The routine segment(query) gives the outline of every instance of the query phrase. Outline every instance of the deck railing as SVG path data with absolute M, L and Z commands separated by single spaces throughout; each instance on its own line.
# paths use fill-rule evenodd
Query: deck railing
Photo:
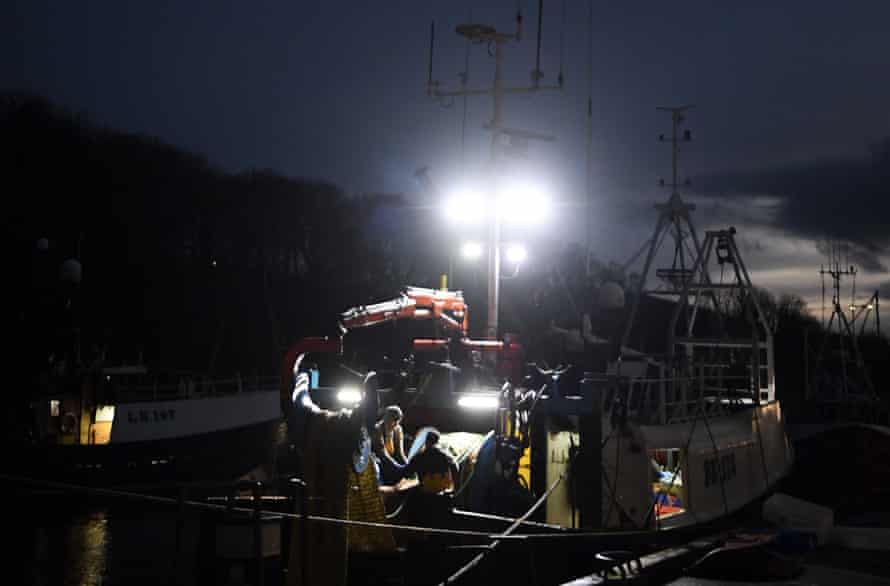
M 113 385 L 116 401 L 125 402 L 158 401 L 213 397 L 255 392 L 278 390 L 280 378 L 276 376 L 265 376 L 237 377 L 217 379 L 200 378 L 196 379 L 183 378 L 176 382 L 156 381 L 131 384 L 125 383 Z
M 726 375 L 721 366 L 701 364 L 695 367 L 690 374 L 666 377 L 663 366 L 657 376 L 639 377 L 608 376 L 595 379 L 595 387 L 602 402 L 602 412 L 606 414 L 615 413 L 619 410 L 633 420 L 652 425 L 674 423 L 690 420 L 699 415 L 700 411 L 709 416 L 729 413 L 741 408 L 759 404 L 761 399 L 754 390 L 752 376 Z

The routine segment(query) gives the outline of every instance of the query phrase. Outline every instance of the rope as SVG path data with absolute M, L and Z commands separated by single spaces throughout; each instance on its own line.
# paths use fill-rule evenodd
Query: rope
M 500 543 L 500 539 L 509 536 L 512 532 L 529 518 L 546 500 L 552 492 L 560 483 L 564 479 L 565 473 L 562 473 L 552 484 L 544 494 L 519 518 L 505 530 L 502 534 L 495 536 L 493 542 L 483 551 L 476 556 L 469 562 L 447 578 L 442 584 L 442 586 L 447 586 L 447 584 L 456 580 L 470 571 L 477 566 L 488 553 L 494 550 L 496 546 Z
M 720 480 L 722 496 L 725 514 L 729 515 L 728 499 L 727 499 L 725 474 L 721 462 L 719 455 L 719 449 L 710 427 L 707 415 L 705 415 L 703 419 L 704 424 L 712 444 L 714 456 L 717 459 L 716 464 Z
M 129 498 L 151 502 L 178 505 L 180 501 L 176 498 L 109 489 L 96 488 L 58 482 L 6 475 L 0 475 L 0 480 L 28 484 L 37 484 L 52 488 L 123 498 Z M 306 520 L 337 525 L 384 529 L 420 533 L 472 537 L 491 539 L 497 537 L 484 532 L 446 529 L 351 520 L 315 515 L 307 515 Z M 193 507 L 207 510 L 256 514 L 258 509 L 253 508 L 222 505 L 188 500 L 182 502 Z M 303 519 L 302 514 L 265 510 L 260 509 L 260 514 L 272 514 L 291 519 Z
M 764 447 L 761 431 L 761 427 L 759 423 L 759 419 L 756 408 L 754 412 L 755 425 L 757 433 L 760 454 L 764 475 L 765 487 L 769 487 L 769 476 Z
M 680 470 L 684 457 L 688 457 L 689 447 L 690 447 L 698 420 L 704 415 L 703 406 L 703 398 L 700 394 L 697 404 L 698 409 L 695 418 L 693 419 L 689 434 L 685 445 L 683 449 L 680 453 L 672 474 L 671 482 L 668 487 L 667 494 L 669 495 L 674 486 L 678 471 Z M 652 515 L 656 507 L 660 508 L 658 501 L 658 497 L 663 493 L 659 492 L 655 497 L 648 513 L 645 525 L 648 525 Z M 690 507 L 688 510 L 695 518 L 695 514 Z

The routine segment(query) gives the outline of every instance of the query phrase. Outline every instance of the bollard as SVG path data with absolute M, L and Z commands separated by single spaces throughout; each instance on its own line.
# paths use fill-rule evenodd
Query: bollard
M 300 562 L 301 584 L 308 585 L 309 552 L 308 551 L 308 490 L 305 482 L 297 478 L 292 478 L 291 482 L 299 492 L 300 502 L 300 543 L 301 551 Z
M 175 535 L 175 548 L 169 583 L 176 585 L 181 583 L 179 572 L 180 559 L 182 555 L 182 546 L 185 521 L 185 516 L 187 489 L 185 485 L 180 485 L 179 487 L 177 500 L 178 506 Z
M 294 476 L 287 479 L 288 488 L 292 499 L 292 513 L 304 516 L 300 523 L 301 555 L 302 559 L 300 563 L 301 583 L 308 584 L 308 575 L 307 570 L 308 564 L 306 546 L 306 533 L 304 533 L 306 508 L 305 503 L 305 482 Z M 293 519 L 284 516 L 282 523 L 282 530 L 281 563 L 285 574 L 293 570 L 290 566 L 290 555 L 293 538 Z
M 255 586 L 263 586 L 264 580 L 263 538 L 262 523 L 262 483 L 258 481 L 253 484 L 254 518 L 254 545 L 255 567 Z

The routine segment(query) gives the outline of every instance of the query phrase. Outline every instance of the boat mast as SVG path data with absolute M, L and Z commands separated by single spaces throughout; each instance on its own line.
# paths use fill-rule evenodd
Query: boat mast
M 497 174 L 506 153 L 506 141 L 526 142 L 530 139 L 552 141 L 552 136 L 504 127 L 504 99 L 507 94 L 521 94 L 562 89 L 564 80 L 561 63 L 556 85 L 542 85 L 544 74 L 541 68 L 541 44 L 543 9 L 543 0 L 539 0 L 538 37 L 535 68 L 531 73 L 531 82 L 529 86 L 507 87 L 504 83 L 503 69 L 507 44 L 522 39 L 522 14 L 518 11 L 516 17 L 516 29 L 514 33 L 503 33 L 488 25 L 472 23 L 456 26 L 456 32 L 474 44 L 484 44 L 488 46 L 490 55 L 492 50 L 495 63 L 492 85 L 486 88 L 466 88 L 469 71 L 463 72 L 461 88 L 454 90 L 443 90 L 433 76 L 434 22 L 431 29 L 427 90 L 427 95 L 440 99 L 452 99 L 458 97 L 489 95 L 492 99 L 492 117 L 486 128 L 492 132 L 489 160 L 487 166 L 490 198 L 495 199 Z M 489 227 L 488 264 L 488 311 L 486 336 L 491 339 L 497 338 L 500 289 L 500 245 L 501 227 L 499 218 L 496 213 Z
M 690 214 L 695 209 L 695 205 L 685 203 L 680 194 L 679 161 L 680 143 L 691 141 L 691 132 L 687 128 L 680 134 L 681 128 L 686 119 L 686 114 L 694 105 L 684 105 L 677 107 L 657 107 L 657 110 L 671 113 L 672 129 L 670 140 L 672 156 L 672 173 L 670 185 L 671 195 L 666 203 L 654 204 L 659 216 L 653 235 L 643 246 L 624 266 L 629 268 L 644 251 L 648 250 L 642 273 L 637 284 L 630 313 L 621 340 L 621 347 L 628 347 L 634 322 L 642 295 L 651 292 L 674 295 L 681 295 L 683 286 L 692 276 L 690 268 L 701 248 Z M 664 238 L 668 233 L 674 241 L 674 257 L 672 267 L 656 271 L 656 275 L 667 283 L 668 290 L 646 291 L 646 281 L 653 262 Z M 665 142 L 665 136 L 661 134 L 658 141 Z M 665 182 L 661 178 L 659 185 L 665 188 Z M 691 251 L 687 239 L 693 240 Z M 686 180 L 682 183 L 688 185 L 690 181 Z
M 864 305 L 857 309 L 854 299 L 850 306 L 852 316 L 849 321 L 841 304 L 841 280 L 849 275 L 855 278 L 858 269 L 852 265 L 841 267 L 839 250 L 833 245 L 830 251 L 828 267 L 820 266 L 820 275 L 824 283 L 826 275 L 832 280 L 832 311 L 827 325 L 824 326 L 823 339 L 817 355 L 816 364 L 821 364 L 826 349 L 834 335 L 836 321 L 841 371 L 841 400 L 850 399 L 849 375 L 847 364 L 847 352 L 845 348 L 845 337 L 849 338 L 850 347 L 852 348 L 855 365 L 861 374 L 867 397 L 872 398 L 876 397 L 872 381 L 863 359 L 854 330 L 856 320 L 863 311 L 869 312 L 878 305 L 877 293 Z M 817 394 L 824 377 L 817 373 L 815 380 Z M 876 326 L 879 327 L 879 317 L 876 316 Z M 808 399 L 812 393 L 808 387 L 807 392 Z

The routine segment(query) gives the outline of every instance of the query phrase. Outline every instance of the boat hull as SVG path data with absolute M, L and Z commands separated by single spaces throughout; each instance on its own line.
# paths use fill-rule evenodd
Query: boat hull
M 31 478 L 91 486 L 159 485 L 182 482 L 217 482 L 235 479 L 259 467 L 273 466 L 276 441 L 280 432 L 281 421 L 276 419 L 235 428 L 188 436 L 118 444 L 92 445 L 36 445 L 23 448 L 11 456 L 13 470 Z
M 226 481 L 243 475 L 260 466 L 271 467 L 282 424 L 277 391 L 255 391 L 205 397 L 190 397 L 166 400 L 125 402 L 112 406 L 99 406 L 91 420 L 85 412 L 74 428 L 81 431 L 64 436 L 54 432 L 53 424 L 45 418 L 41 425 L 44 440 L 16 447 L 5 457 L 12 470 L 31 477 L 91 485 L 146 485 L 175 482 Z M 43 403 L 35 403 L 34 408 L 46 413 Z

